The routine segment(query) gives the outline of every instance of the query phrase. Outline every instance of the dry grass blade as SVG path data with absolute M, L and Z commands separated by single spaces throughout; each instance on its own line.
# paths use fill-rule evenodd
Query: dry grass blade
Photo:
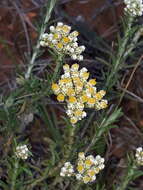
M 127 90 L 127 89 L 129 86 L 132 80 L 135 73 L 143 58 L 143 54 L 139 59 L 134 68 L 127 83 L 124 89 L 125 89 L 124 91 L 120 97 L 118 104 L 118 107 L 120 105 L 124 96 L 126 92 L 125 90 Z

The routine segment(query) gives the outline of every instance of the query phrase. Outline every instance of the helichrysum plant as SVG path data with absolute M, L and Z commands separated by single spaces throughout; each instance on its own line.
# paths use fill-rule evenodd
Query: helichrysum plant
M 79 120 L 83 119 L 87 115 L 85 111 L 83 110 L 86 108 L 93 108 L 97 110 L 103 109 L 107 107 L 107 100 L 103 99 L 106 93 L 104 90 L 97 91 L 96 84 L 96 79 L 89 79 L 89 74 L 88 70 L 84 67 L 83 68 L 79 70 L 79 65 L 74 63 L 71 67 L 67 64 L 63 66 L 64 72 L 64 73 L 61 77 L 58 83 L 53 83 L 52 85 L 52 89 L 55 95 L 57 95 L 57 100 L 60 102 L 64 102 L 64 100 L 67 104 L 67 110 L 66 112 L 69 117 L 72 124 L 76 124 Z
M 48 159 L 43 160 L 44 162 L 34 165 L 35 161 L 29 164 L 26 164 L 30 152 L 26 144 L 16 146 L 16 147 L 10 163 L 10 170 L 8 179 L 5 184 L 4 182 L 0 183 L 0 189 L 2 184 L 4 188 L 8 183 L 8 189 L 14 190 L 21 189 L 18 179 L 24 179 L 21 184 L 25 185 L 21 188 L 28 190 L 37 189 L 55 189 L 58 187 L 64 188 L 64 177 L 68 177 L 69 181 L 67 189 L 74 189 L 72 179 L 73 176 L 76 180 L 75 186 L 89 184 L 91 187 L 93 182 L 96 182 L 96 176 L 105 168 L 105 160 L 99 155 L 85 155 L 94 147 L 93 151 L 98 147 L 100 148 L 98 143 L 104 144 L 108 141 L 104 141 L 103 134 L 107 134 L 109 129 L 114 128 L 114 123 L 121 113 L 120 109 L 115 109 L 111 115 L 112 108 L 108 111 L 101 114 L 94 120 L 94 116 L 87 118 L 88 122 L 82 130 L 81 137 L 77 139 L 81 128 L 71 127 L 71 126 L 64 129 L 59 128 L 56 112 L 52 109 L 51 118 L 48 114 L 46 104 L 44 101 L 48 95 L 50 101 L 51 88 L 59 103 L 65 103 L 66 113 L 73 127 L 74 125 L 85 123 L 79 121 L 87 116 L 86 108 L 89 108 L 93 110 L 99 110 L 107 108 L 109 102 L 105 99 L 106 91 L 102 90 L 97 90 L 96 79 L 91 77 L 87 69 L 76 63 L 71 65 L 65 64 L 64 57 L 69 56 L 72 60 L 83 61 L 84 59 L 83 54 L 85 50 L 85 45 L 79 45 L 79 39 L 78 41 L 79 31 L 72 31 L 71 26 L 64 24 L 61 22 L 49 27 L 49 32 L 45 32 L 47 29 L 47 24 L 50 18 L 51 13 L 56 2 L 56 0 L 49 0 L 49 8 L 47 8 L 46 16 L 40 31 L 39 39 L 36 46 L 33 50 L 33 54 L 29 63 L 27 71 L 25 74 L 25 79 L 19 84 L 21 88 L 12 100 L 10 99 L 1 104 L 4 108 L 4 114 L 1 114 L 7 117 L 4 122 L 8 119 L 7 127 L 12 128 L 10 124 L 16 125 L 23 120 L 19 120 L 14 124 L 13 123 L 21 113 L 25 112 L 25 109 L 29 109 L 36 110 L 35 113 L 40 115 L 40 116 L 48 126 L 48 137 L 44 137 L 44 142 L 48 142 L 48 150 L 47 148 Z M 119 44 L 115 43 L 118 47 L 115 55 L 111 56 L 111 62 L 105 83 L 105 88 L 112 93 L 112 87 L 118 82 L 118 74 L 125 64 L 126 58 L 131 55 L 135 45 L 133 38 L 136 32 L 138 33 L 138 27 L 133 27 L 133 20 L 142 15 L 143 9 L 143 4 L 142 0 L 124 0 L 125 5 L 125 15 L 127 19 L 123 36 L 124 37 L 119 39 Z M 48 73 L 46 80 L 42 78 L 39 83 L 39 78 L 32 75 L 32 68 L 41 60 L 35 61 L 39 58 L 40 52 L 40 47 L 49 48 L 50 52 L 53 57 L 50 69 L 45 71 L 48 72 L 53 67 L 54 59 L 56 62 L 56 66 L 53 73 Z M 127 187 L 129 182 L 138 176 L 139 166 L 143 166 L 143 150 L 140 146 L 136 151 L 133 161 L 129 162 L 126 174 L 122 183 L 117 186 L 116 190 L 125 190 Z M 85 152 L 79 152 L 77 160 L 73 163 L 68 161 L 70 157 L 70 161 L 74 159 L 74 155 L 73 152 L 78 152 L 81 146 L 87 146 Z M 97 182 L 96 187 L 93 183 L 93 189 L 99 190 L 100 183 Z M 27 179 L 25 174 L 23 178 L 22 168 L 25 173 L 30 175 Z M 82 137 L 86 137 L 85 143 L 84 141 L 79 142 Z M 48 88 L 43 93 L 43 86 Z M 135 39 L 136 44 L 140 36 Z M 18 110 L 11 108 L 18 106 Z M 101 186 L 104 186 L 104 178 L 102 182 Z M 65 72 L 61 75 L 61 69 Z M 59 180 L 61 184 L 57 187 Z M 87 189 L 92 189 L 86 185 Z M 31 174 L 34 169 L 34 175 Z M 66 123 L 68 127 L 69 122 Z M 116 52 L 116 47 L 114 48 Z M 10 115 L 14 112 L 12 116 Z M 23 166 L 25 164 L 25 169 Z
M 63 22 L 58 22 L 56 26 L 50 26 L 50 33 L 44 33 L 40 41 L 40 45 L 44 47 L 48 47 L 52 49 L 55 53 L 66 55 L 69 55 L 73 60 L 77 60 L 82 61 L 83 59 L 83 55 L 81 55 L 85 48 L 84 46 L 79 46 L 78 42 L 78 38 L 79 33 L 76 31 L 71 32 L 71 27 L 62 23 Z
M 93 155 L 85 156 L 85 154 L 84 152 L 80 152 L 78 155 L 77 163 L 73 166 L 70 162 L 66 162 L 62 168 L 61 169 L 60 175 L 63 177 L 68 177 L 75 176 L 77 180 L 78 180 L 86 184 L 92 182 L 94 182 L 96 180 L 96 176 L 100 171 L 104 169 L 104 158 L 103 158 L 99 155 L 98 154 L 95 158 Z
M 142 0 L 124 0 L 125 6 L 126 4 L 125 11 L 126 12 L 130 14 L 130 16 L 136 17 L 137 16 L 142 16 L 143 8 L 143 4 Z

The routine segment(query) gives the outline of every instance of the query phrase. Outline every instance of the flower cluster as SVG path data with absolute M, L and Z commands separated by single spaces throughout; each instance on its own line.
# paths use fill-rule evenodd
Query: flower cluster
M 84 153 L 82 151 L 80 154 L 79 152 L 78 158 L 77 169 L 78 173 L 76 174 L 76 178 L 79 180 L 84 181 L 82 182 L 87 183 L 95 181 L 96 177 L 96 173 L 97 174 L 103 169 L 104 169 L 105 165 L 104 167 L 104 158 L 101 158 L 100 154 L 99 156 L 98 154 L 95 158 L 93 155 L 90 155 L 86 157 Z
M 64 167 L 61 170 L 61 171 L 60 175 L 65 177 L 66 176 L 75 176 L 77 180 L 79 180 L 87 184 L 88 183 L 92 182 L 96 180 L 96 176 L 100 171 L 104 169 L 105 165 L 104 164 L 104 158 L 98 155 L 95 157 L 92 155 L 90 155 L 86 157 L 84 153 L 82 152 L 81 151 L 78 155 L 77 165 L 76 168 L 76 173 L 73 169 L 73 167 L 70 162 L 65 163 Z
M 69 177 L 73 175 L 74 171 L 73 166 L 70 162 L 66 162 L 62 168 L 61 169 L 60 176 L 64 177 L 67 176 Z
M 83 118 L 86 117 L 86 113 L 83 108 L 93 108 L 97 110 L 103 109 L 107 107 L 107 100 L 103 99 L 103 98 L 106 93 L 103 89 L 97 92 L 96 86 L 96 79 L 92 79 L 88 80 L 89 76 L 89 73 L 85 67 L 80 70 L 79 69 L 79 65 L 77 64 L 73 64 L 70 68 L 67 64 L 63 66 L 64 72 L 64 73 L 61 77 L 61 79 L 57 82 L 59 83 L 53 83 L 52 85 L 52 89 L 57 96 L 57 100 L 60 102 L 66 101 L 67 103 L 67 109 L 66 114 L 70 117 L 70 121 L 73 125 Z
M 20 145 L 16 147 L 16 149 L 15 153 L 18 159 L 19 158 L 25 160 L 28 158 L 29 152 L 27 145 Z
M 134 17 L 138 16 L 142 16 L 143 8 L 143 4 L 142 0 L 124 0 L 125 5 L 126 3 L 125 11 L 129 13 L 130 15 Z
M 53 49 L 55 51 L 61 54 L 68 55 L 70 55 L 73 60 L 77 60 L 82 61 L 83 59 L 82 53 L 85 49 L 85 47 L 83 46 L 79 46 L 77 40 L 78 42 L 78 38 L 79 33 L 76 31 L 71 32 L 71 27 L 67 25 L 62 24 L 64 23 L 59 22 L 58 24 L 57 22 L 57 26 L 50 26 L 50 33 L 44 33 L 40 41 L 40 45 L 44 47 L 49 47 Z
M 139 165 L 143 165 L 143 148 L 142 147 L 138 147 L 136 150 L 136 155 L 135 153 L 136 160 Z

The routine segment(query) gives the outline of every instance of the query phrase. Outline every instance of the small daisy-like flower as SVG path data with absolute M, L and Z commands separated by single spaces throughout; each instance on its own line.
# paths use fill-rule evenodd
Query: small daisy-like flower
M 137 164 L 142 165 L 143 165 L 143 148 L 142 147 L 138 147 L 136 150 L 136 154 L 135 155 L 137 163 Z
M 58 53 L 71 56 L 71 57 L 73 60 L 77 60 L 81 61 L 83 60 L 83 56 L 81 55 L 84 51 L 85 50 L 85 46 L 79 46 L 77 40 L 78 42 L 78 38 L 79 33 L 76 31 L 71 32 L 71 27 L 67 25 L 65 25 L 61 22 L 60 22 L 55 26 L 50 26 L 50 33 L 44 33 L 40 41 L 40 45 L 44 47 L 49 47 Z
M 97 91 L 96 84 L 96 79 L 89 79 L 89 73 L 87 69 L 85 67 L 79 70 L 79 66 L 78 64 L 74 64 L 70 67 L 69 65 L 65 64 L 63 67 L 64 73 L 61 77 L 58 83 L 53 83 L 52 85 L 52 89 L 55 95 L 57 95 L 57 100 L 60 102 L 64 102 L 64 100 L 67 104 L 67 108 L 66 112 L 70 119 L 70 122 L 74 125 L 79 121 L 83 119 L 87 115 L 84 109 L 87 108 L 92 108 L 98 110 L 104 109 L 106 108 L 108 103 L 107 100 L 103 99 L 106 93 L 104 90 Z
M 62 168 L 61 169 L 60 176 L 65 177 L 65 176 L 69 177 L 73 175 L 74 171 L 73 166 L 70 162 L 66 162 Z
M 96 177 L 96 173 L 97 175 L 104 167 L 104 158 L 102 158 L 102 157 L 98 155 L 95 158 L 93 155 L 85 156 L 83 152 L 78 154 L 77 171 L 78 173 L 75 175 L 79 176 L 80 174 L 80 176 L 79 180 L 84 181 L 82 182 L 87 183 L 95 181 Z
M 25 160 L 27 159 L 29 155 L 29 151 L 27 145 L 20 145 L 16 147 L 16 149 L 15 153 L 18 159 L 19 158 Z
M 138 16 L 142 16 L 143 10 L 143 4 L 142 0 L 124 0 L 124 2 L 126 6 L 124 10 L 126 10 L 124 11 L 130 14 L 130 15 L 134 17 Z
M 103 158 L 99 155 L 98 154 L 95 158 L 93 155 L 85 156 L 84 152 L 80 152 L 78 155 L 78 158 L 76 166 L 75 164 L 76 169 L 74 172 L 73 165 L 72 166 L 70 162 L 65 163 L 64 167 L 61 170 L 61 171 L 60 175 L 64 177 L 67 176 L 75 176 L 77 180 L 79 180 L 85 184 L 93 182 L 96 180 L 96 176 L 100 171 L 104 169 L 104 158 Z M 72 171 L 70 172 L 69 173 L 69 168 Z

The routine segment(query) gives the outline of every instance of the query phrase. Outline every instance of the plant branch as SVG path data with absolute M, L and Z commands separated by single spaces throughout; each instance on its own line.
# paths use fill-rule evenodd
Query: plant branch
M 100 128 L 98 132 L 99 133 L 95 133 L 92 139 L 90 144 L 89 144 L 85 150 L 85 154 L 89 151 L 91 147 L 95 144 L 102 135 L 104 132 L 104 125 L 102 128 L 102 124 L 103 126 L 106 121 L 106 119 L 104 118 L 101 123 L 99 127 Z
M 61 68 L 63 64 L 63 59 L 64 61 L 63 55 L 58 55 L 58 57 L 56 61 L 56 65 L 52 79 L 52 82 L 55 82 L 59 77 L 59 73 L 60 75 Z
M 29 187 L 30 187 L 29 190 L 34 187 L 39 183 L 46 179 L 47 178 L 54 175 L 54 173 L 55 173 L 62 167 L 69 157 L 71 152 L 72 146 L 74 142 L 75 128 L 76 127 L 72 127 L 69 134 L 68 139 L 69 139 L 68 142 L 68 147 L 65 152 L 64 157 L 59 163 L 56 167 L 51 170 L 50 171 L 49 173 L 49 168 L 46 168 L 44 174 L 39 178 L 34 181 Z
M 129 183 L 133 178 L 136 170 L 137 168 L 135 164 L 136 163 L 132 163 L 134 164 L 129 167 L 127 172 L 122 181 L 121 185 L 117 187 L 117 189 L 115 190 L 125 190 L 127 187 Z
M 17 176 L 18 172 L 19 164 L 19 160 L 17 159 L 15 159 L 14 168 L 14 170 L 12 174 L 11 188 L 11 190 L 17 190 L 15 189 Z
M 116 56 L 115 61 L 113 59 L 113 67 L 110 74 L 109 75 L 108 79 L 107 77 L 106 85 L 105 85 L 108 90 L 110 90 L 112 88 L 116 81 L 115 79 L 116 75 L 120 68 L 120 66 L 123 62 L 127 56 L 126 51 L 127 45 L 130 35 L 129 36 L 131 29 L 131 27 L 133 22 L 133 18 L 131 17 L 130 16 L 128 23 L 127 22 L 127 27 L 125 31 L 125 35 L 123 39 L 122 40 L 121 46 L 119 46 L 118 52 Z
M 51 16 L 51 14 L 55 5 L 57 0 L 49 0 L 48 2 L 46 14 L 44 22 L 41 28 L 39 38 L 37 42 L 37 44 L 34 51 L 29 64 L 28 67 L 28 69 L 26 73 L 25 74 L 25 78 L 28 79 L 29 79 L 33 68 L 35 64 L 35 61 L 37 57 L 39 51 L 40 45 L 40 40 L 46 29 L 47 25 L 48 22 Z

